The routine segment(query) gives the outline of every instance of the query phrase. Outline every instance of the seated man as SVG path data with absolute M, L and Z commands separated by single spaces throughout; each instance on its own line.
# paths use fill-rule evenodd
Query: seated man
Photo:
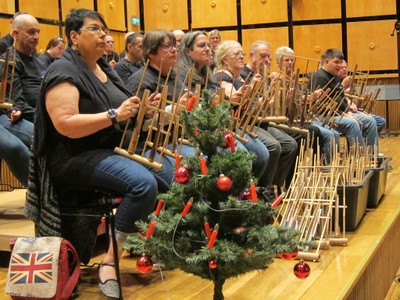
M 143 66 L 143 54 L 142 45 L 143 35 L 136 33 L 132 33 L 126 38 L 125 43 L 125 55 L 116 65 L 114 69 L 118 74 L 125 84 L 129 77 Z
M 116 64 L 117 63 L 118 63 L 120 59 L 119 55 L 114 49 L 114 40 L 112 36 L 111 35 L 107 35 L 105 41 L 106 44 L 105 45 L 104 52 L 102 57 L 109 63 L 112 68 L 114 68 Z
M 311 90 L 322 89 L 330 89 L 329 93 L 340 105 L 338 108 L 337 112 L 343 115 L 337 115 L 333 117 L 336 123 L 336 130 L 346 135 L 349 145 L 353 145 L 357 143 L 362 146 L 366 143 L 373 148 L 378 145 L 378 134 L 376 121 L 372 117 L 354 112 L 349 109 L 347 100 L 345 99 L 344 90 L 340 80 L 338 76 L 344 55 L 340 50 L 332 48 L 325 51 L 322 56 L 321 63 L 322 67 L 316 72 L 312 81 L 314 85 L 309 89 Z
M 272 185 L 277 185 L 278 187 L 282 187 L 289 173 L 290 169 L 295 162 L 297 151 L 297 142 L 285 132 L 277 128 L 269 126 L 264 123 L 259 126 L 265 130 L 260 135 L 256 128 L 255 132 L 259 137 L 267 148 L 270 154 L 267 166 L 263 174 L 260 179 L 259 185 L 270 189 Z M 270 69 L 271 57 L 271 52 L 270 45 L 264 41 L 255 41 L 250 48 L 248 62 L 242 70 L 240 74 L 244 80 L 248 79 L 249 83 L 256 72 L 262 73 L 264 66 Z M 268 102 L 268 99 L 263 100 Z M 263 74 L 264 76 L 268 74 Z
M 353 77 L 348 75 L 348 65 L 347 63 L 344 59 L 341 64 L 340 70 L 338 76 L 342 81 L 342 84 L 345 89 L 345 92 L 349 93 L 353 92 L 349 90 L 351 87 L 351 78 Z M 381 132 L 384 127 L 386 122 L 384 118 L 380 116 L 373 114 L 370 115 L 376 120 L 378 133 Z M 358 106 L 356 102 L 357 101 L 352 101 L 352 109 L 353 113 L 358 111 Z
M 13 108 L 10 117 L 11 121 L 14 122 L 22 118 L 27 120 L 33 123 L 36 104 L 42 79 L 46 71 L 46 67 L 40 59 L 36 51 L 36 46 L 38 45 L 40 28 L 37 19 L 28 14 L 21 14 L 14 19 L 13 24 L 13 29 L 12 34 L 15 40 L 15 49 L 11 46 L 11 56 L 15 50 L 15 60 L 16 62 L 13 76 L 9 71 L 6 94 L 13 100 Z M 10 94 L 10 87 L 13 88 Z

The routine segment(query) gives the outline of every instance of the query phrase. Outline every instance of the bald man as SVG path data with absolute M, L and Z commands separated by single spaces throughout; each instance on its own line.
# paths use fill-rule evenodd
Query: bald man
M 9 71 L 7 89 L 12 85 L 12 93 L 10 96 L 13 102 L 13 106 L 10 118 L 12 122 L 16 122 L 22 118 L 27 120 L 33 122 L 36 103 L 41 82 L 46 70 L 44 63 L 40 60 L 36 50 L 39 40 L 40 27 L 36 18 L 28 14 L 21 14 L 14 19 L 12 26 L 12 35 L 15 41 L 15 49 L 11 47 L 11 53 L 15 52 L 15 57 L 16 63 L 13 78 Z M 6 95 L 10 94 L 8 89 Z
M 185 32 L 179 29 L 177 29 L 173 31 L 173 33 L 176 39 L 176 46 L 178 50 L 181 43 L 181 41 L 185 35 Z

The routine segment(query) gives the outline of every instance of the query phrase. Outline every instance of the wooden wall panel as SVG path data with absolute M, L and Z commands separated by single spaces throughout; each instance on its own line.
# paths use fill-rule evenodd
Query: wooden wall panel
M 393 21 L 389 20 L 383 21 L 356 22 L 347 24 L 348 36 L 348 59 L 351 65 L 357 64 L 359 70 L 370 70 L 393 69 L 397 69 L 397 40 L 396 36 L 393 37 L 389 35 L 393 28 Z
M 237 25 L 237 15 L 236 0 L 191 0 L 192 8 L 192 28 L 206 27 L 211 28 L 209 27 L 233 26 Z
M 188 23 L 187 10 L 187 0 L 145 0 L 144 5 L 145 31 L 156 29 L 166 29 L 171 30 L 178 29 L 187 30 L 189 27 Z
M 1 0 L 0 3 L 0 12 L 4 13 L 13 14 L 15 13 L 15 1 L 13 0 Z
M 9 19 L 0 19 L 0 37 L 1 37 L 9 33 L 10 31 L 10 26 Z
M 373 16 L 385 15 L 392 14 L 396 14 L 396 1 L 390 0 L 379 0 L 379 3 L 375 0 L 362 0 L 362 6 L 360 0 L 347 0 L 346 5 L 347 17 Z
M 274 63 L 274 59 L 275 55 L 274 55 L 276 48 L 284 45 L 288 45 L 288 32 L 287 27 L 277 27 L 275 28 L 271 28 L 253 29 L 243 30 L 242 41 L 244 52 L 248 54 L 250 47 L 252 43 L 258 40 L 264 40 L 271 44 L 271 57 L 273 61 L 272 64 L 272 68 L 275 69 L 277 65 Z
M 74 8 L 76 9 L 85 8 L 93 10 L 94 8 L 94 1 L 92 0 L 62 0 L 62 17 L 63 21 L 65 21 L 66 16 L 70 10 L 70 9 Z
M 250 24 L 270 23 L 277 22 L 287 22 L 287 1 L 277 1 L 257 0 L 255 1 L 241 0 L 241 9 L 242 23 L 243 25 Z
M 58 20 L 59 18 L 59 12 L 58 1 L 50 0 L 19 0 L 19 10 L 22 11 L 26 12 L 36 17 L 37 18 L 41 18 L 53 20 Z
M 124 16 L 125 16 L 124 5 L 124 0 L 111 0 L 106 1 L 102 0 L 97 0 L 97 4 L 98 10 L 104 17 L 108 27 L 112 30 L 127 31 Z
M 294 49 L 296 56 L 310 58 L 311 65 L 308 66 L 307 71 L 312 71 L 318 68 L 317 62 L 325 50 L 329 48 L 335 48 L 342 49 L 341 24 L 322 24 L 320 25 L 316 25 L 294 26 Z M 300 68 L 302 74 L 306 67 L 306 59 L 296 59 L 296 68 Z
M 297 1 L 292 1 L 293 11 L 293 18 L 295 21 L 300 20 L 309 20 L 324 19 L 341 18 L 341 0 L 299 0 L 301 1 L 295 0 Z
M 40 54 L 44 52 L 49 41 L 52 38 L 60 35 L 59 30 L 59 26 L 43 24 L 40 24 L 40 30 L 39 43 L 37 49 L 38 53 L 40 53 Z
M 132 21 L 131 20 L 132 16 L 134 16 L 138 18 L 140 18 L 140 13 L 139 0 L 126 0 L 127 6 L 127 17 L 128 31 L 140 32 L 140 25 L 132 25 Z

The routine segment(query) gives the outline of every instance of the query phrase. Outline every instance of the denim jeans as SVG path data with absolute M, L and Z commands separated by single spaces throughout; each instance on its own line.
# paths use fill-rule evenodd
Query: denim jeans
M 385 126 L 386 121 L 383 117 L 373 114 L 370 115 L 375 119 L 377 126 L 377 130 L 379 134 L 383 129 Z
M 327 163 L 329 164 L 333 155 L 336 151 L 340 149 L 340 137 L 338 132 L 328 126 L 322 126 L 322 123 L 314 120 L 313 119 L 312 123 L 315 127 L 316 126 L 320 133 L 319 137 L 323 146 L 323 151 L 325 155 Z
M 0 115 L 0 159 L 4 159 L 14 176 L 25 186 L 27 187 L 29 167 L 29 160 L 30 154 L 29 150 L 33 128 L 33 124 L 26 120 L 22 120 L 16 123 L 10 123 L 6 115 Z
M 157 181 L 158 185 L 158 192 L 164 193 L 168 191 L 172 184 L 174 179 L 175 169 L 175 158 L 165 154 L 164 154 L 159 162 L 159 152 L 156 152 L 154 156 L 154 161 L 158 162 L 162 164 L 162 170 L 157 170 L 149 166 L 145 167 L 153 174 Z M 183 156 L 194 156 L 195 148 L 186 145 L 182 145 L 180 154 Z M 151 150 L 147 150 L 144 155 L 147 159 L 150 156 Z M 167 147 L 170 149 L 172 148 L 172 144 Z
M 118 208 L 115 219 L 115 226 L 118 231 L 126 233 L 131 233 L 136 231 L 135 221 L 142 220 L 146 220 L 149 214 L 154 210 L 157 197 L 157 183 L 155 177 L 144 166 L 133 160 L 117 154 L 113 154 L 112 150 L 105 149 L 104 151 L 109 151 L 111 155 L 100 161 L 88 177 L 82 179 L 83 175 L 73 166 L 68 169 L 63 169 L 62 176 L 58 176 L 52 172 L 53 179 L 60 184 L 69 185 L 84 188 L 90 188 L 115 192 L 116 195 L 121 195 L 123 199 Z M 82 164 L 78 154 L 74 158 L 79 164 L 80 168 L 85 168 L 85 164 Z
M 30 122 L 24 119 L 19 120 L 18 122 L 12 123 L 11 123 L 6 115 L 0 113 L 0 125 L 7 129 L 8 131 L 17 137 L 30 149 L 31 143 L 32 143 L 33 131 L 33 123 Z

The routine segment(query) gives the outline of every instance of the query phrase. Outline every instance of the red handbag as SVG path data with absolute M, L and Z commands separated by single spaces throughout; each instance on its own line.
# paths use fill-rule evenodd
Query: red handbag
M 70 242 L 64 239 L 57 237 L 50 237 L 26 238 L 18 238 L 12 251 L 7 278 L 6 292 L 13 299 L 25 299 L 38 300 L 43 299 L 66 300 L 70 297 L 78 281 L 80 273 L 80 262 L 76 250 Z

